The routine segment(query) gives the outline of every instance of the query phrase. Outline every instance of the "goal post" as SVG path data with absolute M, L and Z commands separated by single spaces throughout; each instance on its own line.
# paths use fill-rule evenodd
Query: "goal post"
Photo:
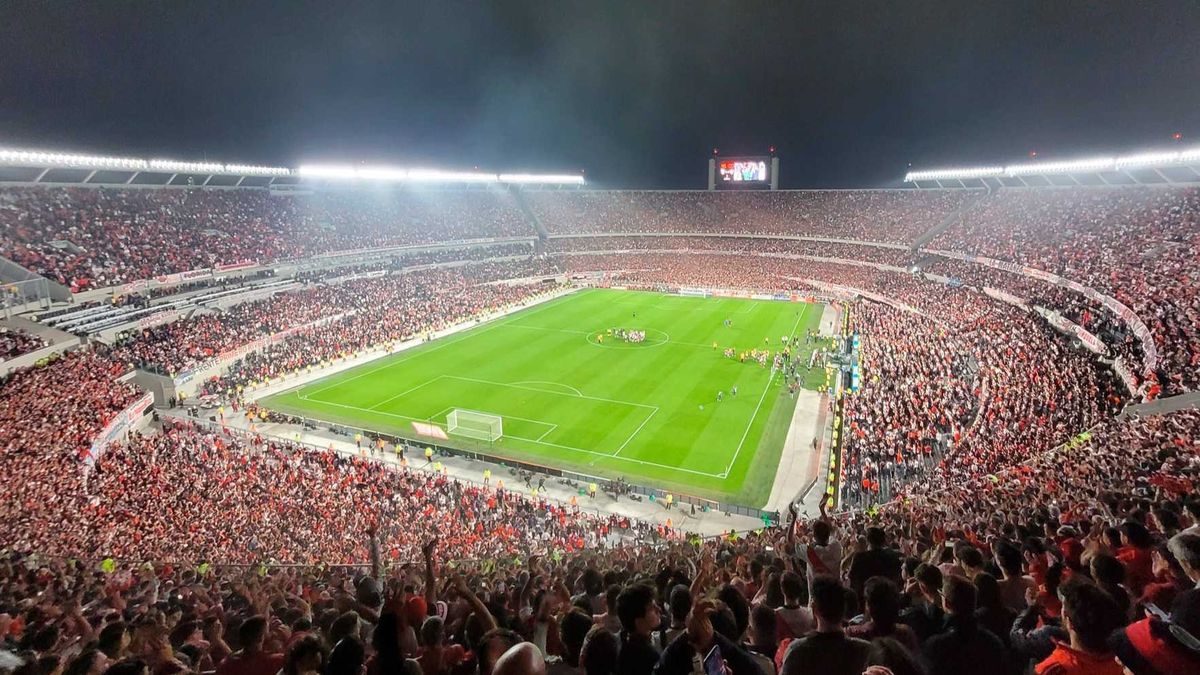
M 456 408 L 447 415 L 447 432 L 450 434 L 488 442 L 494 442 L 503 436 L 502 418 L 500 416 L 476 411 L 465 410 Z

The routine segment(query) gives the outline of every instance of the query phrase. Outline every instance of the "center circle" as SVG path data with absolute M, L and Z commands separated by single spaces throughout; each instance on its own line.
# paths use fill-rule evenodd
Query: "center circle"
M 596 346 L 615 349 L 640 349 L 660 346 L 670 341 L 669 334 L 661 330 L 645 328 L 620 328 L 620 330 L 637 330 L 645 333 L 645 340 L 639 343 L 631 342 L 616 336 L 617 326 L 600 331 L 591 331 L 586 336 L 587 341 Z

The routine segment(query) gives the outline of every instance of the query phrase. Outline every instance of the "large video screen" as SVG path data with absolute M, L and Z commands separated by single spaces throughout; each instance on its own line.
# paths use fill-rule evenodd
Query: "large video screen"
M 718 186 L 758 185 L 770 183 L 769 169 L 770 165 L 770 158 L 738 158 L 718 159 L 716 181 Z

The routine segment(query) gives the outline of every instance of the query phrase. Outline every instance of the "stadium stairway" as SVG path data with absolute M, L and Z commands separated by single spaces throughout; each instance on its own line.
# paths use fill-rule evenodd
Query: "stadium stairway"
M 548 231 L 544 226 L 537 215 L 533 211 L 528 204 L 524 197 L 523 191 L 515 187 L 510 188 L 510 189 L 517 204 L 529 223 L 537 234 L 540 242 L 545 243 L 549 237 Z
M 966 213 L 993 193 L 990 187 L 986 190 L 978 190 L 979 194 L 975 199 L 968 202 L 958 209 L 947 216 L 939 223 L 919 236 L 911 245 L 914 250 L 919 249 L 955 224 L 959 222 Z

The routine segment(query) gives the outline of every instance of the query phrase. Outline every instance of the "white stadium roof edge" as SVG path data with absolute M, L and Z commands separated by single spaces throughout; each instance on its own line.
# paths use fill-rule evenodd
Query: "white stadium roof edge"
M 494 173 L 474 171 L 467 172 L 405 166 L 341 164 L 302 165 L 297 168 L 277 167 L 230 163 L 194 162 L 4 148 L 0 146 L 0 182 L 63 184 L 190 185 L 220 187 L 265 187 L 352 182 L 460 185 L 534 185 L 567 187 L 585 185 L 583 175 L 567 174 Z
M 1163 184 L 1200 182 L 1200 147 L 1180 150 L 1150 151 L 1121 156 L 1090 157 L 1070 160 L 1034 161 L 1003 166 L 981 166 L 912 171 L 906 174 L 904 182 L 920 187 L 995 187 Z

